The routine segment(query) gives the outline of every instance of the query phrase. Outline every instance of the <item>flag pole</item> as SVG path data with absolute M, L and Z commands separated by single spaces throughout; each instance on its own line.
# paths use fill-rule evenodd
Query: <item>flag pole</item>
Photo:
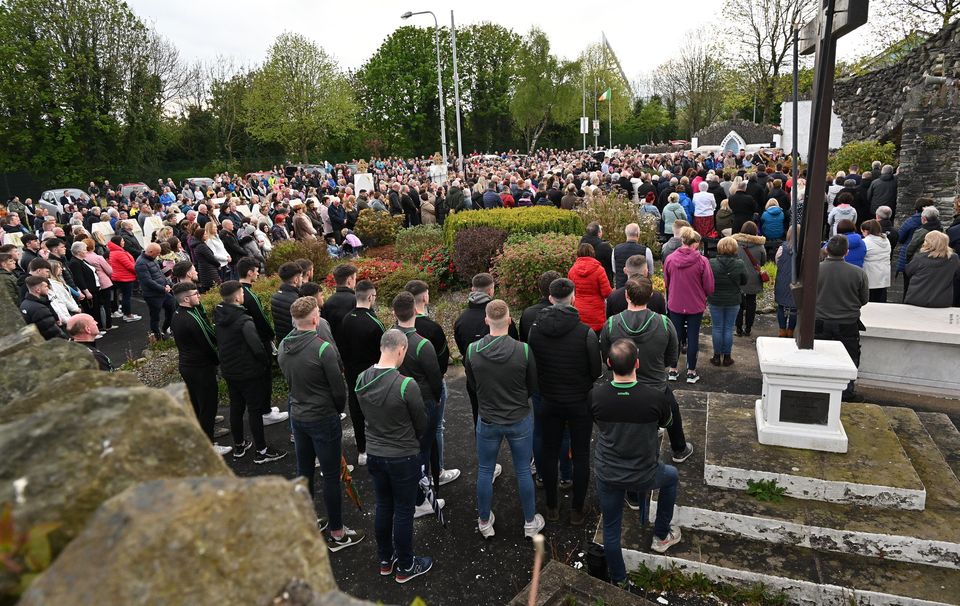
M 608 149 L 612 149 L 612 88 L 610 88 L 610 94 L 607 100 L 608 106 L 608 132 L 609 142 Z

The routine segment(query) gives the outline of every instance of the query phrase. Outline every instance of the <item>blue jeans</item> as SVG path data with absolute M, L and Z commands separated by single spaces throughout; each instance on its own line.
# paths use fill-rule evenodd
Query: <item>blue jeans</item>
M 521 504 L 525 522 L 531 522 L 535 514 L 535 492 L 533 479 L 530 472 L 533 438 L 533 418 L 531 414 L 518 422 L 507 425 L 488 423 L 481 418 L 478 421 L 476 433 L 478 464 L 477 489 L 478 515 L 480 520 L 488 520 L 490 515 L 493 487 L 494 470 L 498 453 L 502 440 L 506 439 L 510 448 L 517 479 Z
M 795 330 L 797 323 L 797 308 L 789 308 L 781 305 L 777 305 L 777 315 L 778 325 L 780 329 Z
M 315 494 L 314 485 L 315 467 L 314 460 L 318 458 L 323 476 L 323 498 L 329 521 L 330 530 L 337 531 L 342 528 L 342 509 L 340 480 L 341 462 L 341 450 L 342 428 L 338 414 L 316 421 L 306 422 L 295 419 L 291 416 L 297 462 L 297 475 L 306 478 L 312 502 Z
M 712 338 L 714 354 L 722 354 L 729 355 L 732 353 L 734 325 L 740 305 L 726 306 L 709 305 L 712 324 Z
M 533 444 L 533 456 L 537 471 L 538 478 L 542 478 L 542 471 L 544 464 L 542 457 L 542 400 L 539 393 L 534 393 L 531 397 L 534 413 Z M 560 479 L 569 482 L 572 478 L 572 460 L 569 455 L 570 451 L 570 435 L 569 428 L 565 428 L 561 442 L 560 453 L 558 458 Z
M 444 420 L 445 407 L 448 396 L 448 392 L 445 378 L 442 383 L 441 397 L 437 406 L 437 417 L 438 421 L 437 428 L 435 433 L 436 437 L 436 446 L 438 454 L 439 467 L 440 471 L 445 470 L 444 453 L 444 449 L 443 434 L 445 425 Z
M 660 463 L 653 479 L 639 486 L 626 486 L 606 483 L 597 478 L 596 484 L 602 514 L 604 550 L 611 581 L 618 584 L 626 580 L 626 572 L 621 549 L 621 533 L 624 497 L 626 490 L 635 490 L 639 492 L 659 489 L 656 518 L 654 526 L 654 535 L 661 539 L 668 535 L 674 512 L 678 485 L 678 470 L 673 466 Z
M 421 475 L 420 456 L 414 455 L 403 457 L 384 457 L 368 454 L 368 470 L 373 479 L 376 503 L 375 518 L 375 534 L 377 542 L 378 559 L 382 562 L 389 562 L 394 554 L 397 554 L 399 567 L 407 570 L 413 563 L 413 518 L 419 479 Z
M 688 371 L 696 369 L 699 342 L 699 334 L 703 313 L 691 314 L 682 314 L 671 311 L 668 311 L 669 318 L 673 323 L 681 343 L 686 342 L 687 346 L 687 365 L 686 367 Z

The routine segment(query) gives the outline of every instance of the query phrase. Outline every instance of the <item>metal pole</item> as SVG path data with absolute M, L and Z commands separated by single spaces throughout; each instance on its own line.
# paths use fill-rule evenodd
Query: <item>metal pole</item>
M 594 121 L 598 120 L 598 90 L 597 83 L 598 85 L 596 74 L 594 74 L 594 82 L 595 86 L 594 99 Z M 597 129 L 593 129 L 594 131 L 594 149 L 598 148 L 598 136 Z
M 609 143 L 608 148 L 613 149 L 612 140 L 612 88 L 610 98 L 607 99 L 608 107 L 608 135 Z
M 798 82 L 799 60 L 799 33 L 801 25 L 798 21 L 793 28 L 793 79 L 792 120 L 792 162 L 791 177 L 792 181 L 791 192 L 791 224 L 793 228 L 793 251 L 791 267 L 792 276 L 796 276 L 798 271 L 798 261 L 797 246 L 799 241 L 798 186 L 799 164 L 798 141 Z
M 582 72 L 582 112 L 581 116 L 586 117 L 586 105 L 585 96 L 586 92 L 585 83 L 585 73 Z M 586 149 L 586 133 L 582 133 L 582 149 Z
M 453 66 L 453 76 L 456 112 L 457 148 L 457 159 L 458 173 L 463 171 L 463 158 L 461 128 L 461 114 L 459 90 L 458 77 L 457 52 L 456 39 L 456 31 L 454 19 L 454 11 L 451 9 L 451 38 Z
M 430 11 L 424 11 L 432 16 L 435 22 L 435 42 L 437 58 L 438 84 L 438 93 L 440 120 L 442 155 L 442 159 L 445 167 L 448 167 L 447 154 L 447 146 L 445 124 L 445 106 L 442 88 L 442 72 L 440 48 L 439 37 L 439 27 L 437 19 L 434 13 Z
M 802 246 L 798 251 L 802 256 L 798 263 L 799 276 L 795 275 L 792 287 L 798 307 L 797 344 L 800 349 L 813 349 L 814 343 L 820 244 L 824 220 L 825 188 L 824 182 L 827 165 L 835 64 L 836 39 L 832 33 L 835 4 L 835 0 L 824 0 L 820 37 L 817 46 L 817 56 L 813 91 L 808 162 L 808 185 L 806 192 Z

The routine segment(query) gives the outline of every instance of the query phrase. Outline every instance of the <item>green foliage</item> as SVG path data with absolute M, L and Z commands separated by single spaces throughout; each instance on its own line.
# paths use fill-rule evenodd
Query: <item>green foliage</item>
M 625 242 L 625 227 L 631 223 L 637 223 L 640 227 L 640 242 L 646 246 L 653 249 L 654 253 L 659 253 L 660 249 L 656 225 L 644 218 L 639 209 L 638 205 L 621 195 L 611 193 L 607 195 L 595 197 L 593 201 L 581 204 L 576 211 L 582 219 L 585 226 L 594 221 L 598 223 L 603 227 L 603 238 L 613 245 Z
M 706 575 L 699 573 L 686 574 L 675 565 L 665 568 L 659 566 L 654 570 L 641 563 L 638 569 L 628 573 L 628 577 L 639 588 L 647 592 L 697 593 L 704 595 L 712 595 L 726 603 L 756 606 L 782 606 L 787 603 L 786 596 L 782 591 L 776 592 L 761 583 L 754 584 L 744 587 L 711 580 Z
M 375 211 L 371 209 L 365 209 L 359 212 L 357 221 L 353 231 L 361 240 L 366 247 L 389 245 L 394 243 L 397 235 L 403 224 L 403 216 L 391 216 L 387 211 Z
M 771 279 L 769 281 L 763 284 L 763 288 L 766 289 L 773 290 L 775 285 L 777 273 L 777 266 L 775 261 L 769 261 L 762 266 L 762 267 L 767 273 Z
M 272 319 L 271 312 L 271 297 L 279 288 L 281 282 L 278 276 L 271 276 L 267 277 L 262 277 L 253 284 L 251 289 L 258 298 L 268 319 Z M 217 289 L 214 288 L 209 291 L 201 295 L 201 303 L 209 318 L 213 323 L 213 313 L 215 308 L 222 300 Z M 166 340 L 172 342 L 172 339 Z M 315 280 L 319 279 L 315 276 Z
M 430 287 L 431 292 L 438 291 L 438 281 L 430 274 L 419 270 L 415 265 L 404 263 L 397 269 L 389 273 L 376 282 L 377 290 L 377 299 L 385 305 L 389 305 L 397 294 L 404 290 L 406 284 L 411 280 L 421 280 L 427 283 Z
M 252 87 L 244 99 L 248 132 L 259 139 L 279 143 L 289 155 L 297 155 L 304 162 L 308 162 L 308 152 L 324 145 L 328 138 L 343 135 L 354 128 L 357 105 L 347 78 L 340 71 L 334 59 L 312 41 L 302 35 L 288 32 L 276 38 L 268 51 L 267 60 L 254 76 Z
M 831 173 L 848 170 L 849 166 L 856 164 L 860 166 L 862 170 L 868 170 L 873 161 L 879 161 L 884 165 L 888 164 L 896 166 L 896 148 L 893 142 L 880 143 L 872 140 L 868 141 L 849 142 L 831 154 L 828 167 Z
M 457 277 L 465 281 L 470 281 L 475 274 L 488 271 L 495 256 L 500 253 L 507 238 L 508 233 L 501 229 L 483 226 L 461 229 L 456 234 L 454 245 L 453 260 Z
M 774 502 L 782 501 L 783 497 L 786 493 L 786 488 L 779 486 L 775 479 L 765 480 L 747 480 L 747 494 L 761 501 Z
M 499 293 L 508 303 L 517 308 L 523 308 L 537 302 L 540 298 L 537 280 L 543 272 L 554 270 L 565 276 L 576 259 L 576 250 L 579 239 L 578 235 L 547 234 L 516 240 L 505 245 L 502 253 L 495 258 L 492 271 L 495 276 Z
M 303 259 L 307 259 L 313 262 L 315 279 L 325 276 L 335 264 L 336 260 L 329 255 L 326 246 L 323 242 L 307 242 L 292 240 L 288 240 L 276 243 L 266 260 L 267 275 L 274 275 L 280 266 L 287 262 Z
M 417 264 L 418 270 L 431 275 L 436 282 L 438 289 L 442 291 L 455 287 L 460 283 L 456 276 L 455 265 L 449 250 L 444 246 L 440 245 L 427 250 L 422 255 Z
M 414 262 L 419 261 L 426 251 L 443 245 L 443 232 L 440 226 L 433 224 L 431 225 L 423 225 L 402 229 L 396 234 L 396 255 L 401 260 Z
M 460 212 L 448 216 L 444 224 L 444 241 L 447 246 L 453 246 L 456 232 L 464 228 L 484 226 L 504 230 L 510 234 L 521 232 L 532 234 L 548 233 L 583 234 L 584 224 L 576 212 L 544 206 L 511 209 L 503 208 Z
M 6 501 L 0 508 L 0 570 L 16 578 L 17 584 L 12 590 L 15 596 L 21 595 L 29 586 L 52 562 L 53 556 L 49 535 L 60 527 L 60 523 L 52 522 L 38 524 L 26 530 L 17 530 L 13 514 L 13 505 Z M 0 595 L 0 601 L 6 601 L 13 597 Z

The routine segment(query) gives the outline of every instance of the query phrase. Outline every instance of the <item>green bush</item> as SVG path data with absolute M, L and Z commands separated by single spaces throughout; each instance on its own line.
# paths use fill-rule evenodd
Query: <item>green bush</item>
M 388 274 L 376 282 L 377 290 L 377 299 L 381 305 L 389 307 L 396 295 L 403 290 L 407 282 L 411 280 L 421 280 L 427 283 L 430 287 L 431 293 L 436 293 L 439 289 L 436 278 L 426 272 L 419 271 L 416 266 L 408 263 L 403 263 L 399 269 Z
M 353 231 L 366 247 L 389 245 L 394 243 L 398 232 L 401 228 L 403 221 L 403 216 L 391 216 L 388 212 L 365 209 L 360 212 Z
M 537 302 L 540 298 L 537 280 L 544 271 L 555 270 L 565 277 L 576 258 L 576 250 L 581 236 L 552 233 L 505 245 L 502 253 L 494 259 L 492 271 L 496 279 L 499 294 L 514 307 L 522 308 Z
M 268 277 L 262 277 L 253 284 L 252 289 L 254 293 L 259 299 L 267 318 L 272 322 L 271 307 L 271 296 L 278 291 L 281 282 L 278 276 L 270 276 Z M 201 303 L 207 314 L 207 317 L 213 322 L 214 309 L 222 300 L 217 287 L 201 295 Z M 158 347 L 152 346 L 153 350 Z M 319 279 L 315 276 L 314 280 Z
M 326 246 L 323 242 L 305 242 L 293 240 L 288 240 L 277 243 L 267 257 L 266 262 L 267 275 L 274 275 L 282 264 L 304 258 L 314 262 L 314 275 L 319 276 L 325 276 L 333 266 L 336 260 L 328 254 Z
M 507 238 L 508 234 L 505 230 L 479 226 L 481 227 L 471 227 L 460 230 L 456 233 L 454 245 L 453 260 L 457 277 L 469 282 L 475 274 L 489 271 L 494 257 L 500 253 Z
M 443 245 L 443 231 L 437 224 L 423 225 L 402 229 L 396 234 L 396 255 L 401 260 L 413 262 L 419 261 L 425 252 L 436 247 Z
M 454 246 L 456 232 L 471 227 L 489 227 L 503 230 L 509 233 L 524 232 L 534 234 L 554 232 L 568 234 L 583 234 L 584 224 L 575 212 L 542 206 L 535 207 L 507 209 L 503 208 L 460 212 L 447 217 L 443 226 L 444 241 L 447 246 Z
M 830 173 L 834 174 L 838 171 L 847 171 L 851 165 L 856 164 L 864 171 L 868 171 L 873 161 L 879 161 L 884 165 L 889 164 L 896 167 L 896 148 L 893 142 L 880 143 L 872 140 L 851 142 L 844 145 L 831 155 L 828 164 Z
M 598 222 L 603 228 L 603 239 L 609 242 L 612 246 L 626 241 L 624 230 L 629 223 L 637 223 L 641 229 L 640 242 L 653 249 L 655 253 L 660 250 L 656 226 L 641 215 L 639 206 L 623 196 L 612 193 L 605 196 L 597 197 L 591 202 L 582 204 L 576 211 L 586 225 L 592 222 Z

